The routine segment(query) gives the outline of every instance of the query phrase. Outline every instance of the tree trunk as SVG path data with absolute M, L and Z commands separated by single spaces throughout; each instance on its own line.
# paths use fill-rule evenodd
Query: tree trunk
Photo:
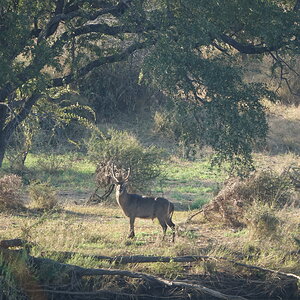
M 32 108 L 41 95 L 37 93 L 33 93 L 32 95 L 25 100 L 25 103 L 23 107 L 16 116 L 15 114 L 14 116 L 7 124 L 6 122 L 8 115 L 9 110 L 9 106 L 7 104 L 0 102 L 0 167 L 1 169 L 8 141 L 15 130 L 19 125 L 20 123 L 24 121 L 31 111 Z
M 2 133 L 1 131 L 0 136 L 0 167 L 1 169 L 4 157 L 6 147 L 6 143 L 5 138 Z
M 7 140 L 4 128 L 5 128 L 5 122 L 7 115 L 8 107 L 5 105 L 0 103 L 0 167 L 1 169 L 2 165 L 6 148 L 7 142 Z

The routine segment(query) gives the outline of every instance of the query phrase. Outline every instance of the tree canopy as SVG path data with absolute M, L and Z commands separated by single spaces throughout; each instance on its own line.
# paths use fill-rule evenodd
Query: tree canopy
M 267 124 L 261 99 L 274 97 L 264 84 L 245 80 L 244 56 L 254 56 L 261 59 L 268 54 L 273 60 L 274 66 L 293 71 L 292 67 L 285 62 L 284 57 L 298 54 L 300 25 L 299 15 L 300 1 L 254 0 L 229 0 L 225 2 L 217 0 L 153 0 L 149 1 L 137 0 L 0 0 L 0 166 L 1 166 L 7 142 L 18 125 L 27 118 L 33 108 L 41 98 L 53 101 L 53 90 L 65 87 L 90 73 L 94 69 L 103 65 L 125 60 L 136 51 L 147 49 L 144 56 L 140 79 L 158 88 L 178 101 L 192 105 L 195 112 L 194 116 L 199 128 L 199 136 L 219 153 L 220 158 L 247 162 L 251 161 L 251 152 L 256 141 L 265 138 L 267 131 Z

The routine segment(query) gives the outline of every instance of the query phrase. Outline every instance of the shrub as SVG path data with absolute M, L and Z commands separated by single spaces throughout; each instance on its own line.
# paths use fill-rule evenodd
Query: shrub
M 37 160 L 36 165 L 44 172 L 51 175 L 54 175 L 65 170 L 69 167 L 70 161 L 66 161 L 66 159 L 56 154 L 51 154 L 45 155 L 47 154 L 41 154 Z
M 244 218 L 250 233 L 251 237 L 260 238 L 264 238 L 268 237 L 270 239 L 277 235 L 280 223 L 281 223 L 279 219 L 276 215 L 274 209 L 269 207 L 268 205 L 255 202 L 248 211 L 246 211 Z
M 56 192 L 54 188 L 48 183 L 44 182 L 45 183 L 34 182 L 30 184 L 29 189 L 29 196 L 31 200 L 31 203 L 34 207 L 44 209 L 46 210 L 54 208 L 58 204 L 58 200 Z
M 286 172 L 279 174 L 270 170 L 262 170 L 264 171 L 257 172 L 247 179 L 235 178 L 230 179 L 216 197 L 208 204 L 203 208 L 206 216 L 215 220 L 220 220 L 232 226 L 241 226 L 245 224 L 244 215 L 251 205 L 256 202 L 271 208 L 278 209 L 290 204 L 292 201 L 292 196 L 294 189 L 293 184 L 288 173 Z
M 118 173 L 122 173 L 126 172 L 128 168 L 131 168 L 130 185 L 139 190 L 145 190 L 151 182 L 161 175 L 162 169 L 162 162 L 163 154 L 162 150 L 153 146 L 145 147 L 131 134 L 125 131 L 109 130 L 108 133 L 109 138 L 104 138 L 96 133 L 95 132 L 87 143 L 88 153 L 89 159 L 97 165 L 96 174 L 96 180 L 99 186 L 106 186 L 112 182 L 111 171 L 113 165 L 115 166 Z
M 4 177 L 0 178 L 0 210 L 17 209 L 24 208 L 23 202 L 21 201 L 20 196 L 20 191 L 22 186 L 22 182 L 21 177 L 20 177 L 16 175 L 5 175 Z

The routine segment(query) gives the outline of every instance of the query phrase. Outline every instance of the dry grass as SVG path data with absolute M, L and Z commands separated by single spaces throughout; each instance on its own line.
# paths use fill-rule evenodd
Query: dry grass
M 268 120 L 270 128 L 268 137 L 267 146 L 267 150 L 272 154 L 291 152 L 296 154 L 300 154 L 300 140 L 299 136 L 300 126 L 300 106 L 287 106 L 276 104 L 277 105 L 268 104 L 269 111 L 269 115 Z
M 5 239 L 18 237 L 25 238 L 36 245 L 31 252 L 37 256 L 41 255 L 56 259 L 61 259 L 57 252 L 70 251 L 79 253 L 67 262 L 88 267 L 109 267 L 108 262 L 100 262 L 91 258 L 85 258 L 81 255 L 103 255 L 107 256 L 128 255 L 180 256 L 185 255 L 210 255 L 225 256 L 234 260 L 291 271 L 300 274 L 298 258 L 292 255 L 299 249 L 294 238 L 299 238 L 299 209 L 279 211 L 275 214 L 279 221 L 276 232 L 277 239 L 264 239 L 264 234 L 254 236 L 251 228 L 240 231 L 233 231 L 229 228 L 205 221 L 201 215 L 195 218 L 191 224 L 184 223 L 189 213 L 185 211 L 175 212 L 174 221 L 178 226 L 178 233 L 175 243 L 171 243 L 171 232 L 169 232 L 166 241 L 161 240 L 162 235 L 160 226 L 157 221 L 136 219 L 136 238 L 132 240 L 127 239 L 129 227 L 129 222 L 118 207 L 94 206 L 90 207 L 76 206 L 67 206 L 60 211 L 44 214 L 29 211 L 18 216 L 4 214 L 0 214 L 0 236 Z M 196 274 L 201 268 L 206 272 L 211 267 L 199 263 L 191 264 L 188 268 L 183 264 L 175 264 L 154 263 L 150 264 L 133 264 L 125 267 L 135 271 L 143 271 L 174 278 L 189 274 Z M 252 252 L 249 256 L 249 248 L 259 249 L 259 254 L 254 260 Z M 215 267 L 219 270 L 225 267 L 224 262 L 217 262 Z

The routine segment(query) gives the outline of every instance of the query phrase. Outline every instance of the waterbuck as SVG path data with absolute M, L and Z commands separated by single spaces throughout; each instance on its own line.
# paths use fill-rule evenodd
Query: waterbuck
M 160 197 L 156 198 L 127 193 L 126 187 L 130 173 L 130 169 L 124 179 L 120 176 L 116 177 L 114 170 L 114 167 L 112 167 L 112 178 L 114 179 L 116 187 L 116 199 L 119 205 L 122 209 L 124 213 L 130 220 L 130 233 L 128 237 L 131 238 L 135 237 L 134 226 L 135 218 L 139 218 L 152 219 L 157 218 L 163 230 L 163 239 L 164 239 L 168 225 L 172 230 L 172 240 L 174 243 L 175 235 L 175 225 L 172 221 L 172 217 L 174 210 L 174 206 L 171 202 L 164 198 Z

